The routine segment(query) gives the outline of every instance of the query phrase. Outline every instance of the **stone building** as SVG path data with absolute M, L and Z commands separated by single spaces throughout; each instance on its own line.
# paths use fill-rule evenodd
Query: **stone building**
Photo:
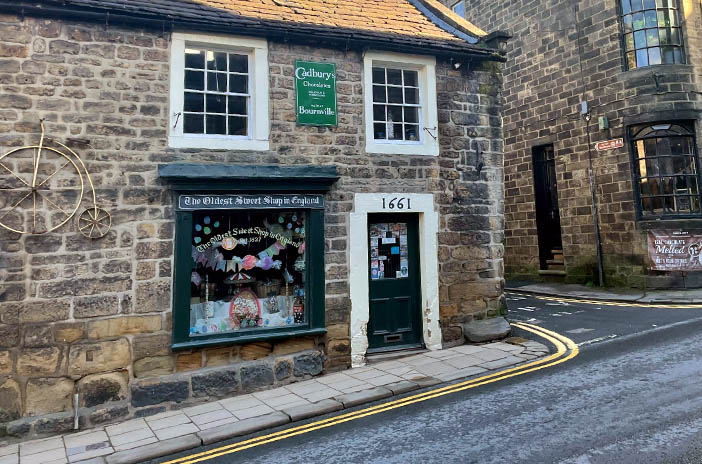
M 501 86 L 499 35 L 488 35 L 432 0 L 314 1 L 281 0 L 243 1 L 137 0 L 110 1 L 48 0 L 40 2 L 8 0 L 0 8 L 0 267 L 4 270 L 0 308 L 0 433 L 21 436 L 71 430 L 75 397 L 82 426 L 161 411 L 175 405 L 250 391 L 364 363 L 368 353 L 462 343 L 461 323 L 503 312 L 503 220 Z
M 599 281 L 597 242 L 589 173 L 592 159 L 593 185 L 605 284 L 615 286 L 674 288 L 700 286 L 702 223 L 699 152 L 702 145 L 702 3 L 698 0 L 522 0 L 508 1 L 466 0 L 465 17 L 481 28 L 506 31 L 514 37 L 506 44 L 504 133 L 505 141 L 505 271 L 508 278 L 548 278 L 582 283 Z

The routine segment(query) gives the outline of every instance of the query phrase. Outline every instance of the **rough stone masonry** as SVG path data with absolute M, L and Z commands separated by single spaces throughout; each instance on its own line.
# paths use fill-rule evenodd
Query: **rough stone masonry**
M 462 339 L 460 324 L 498 314 L 503 309 L 503 193 L 502 180 L 501 71 L 497 64 L 477 63 L 457 71 L 447 59 L 437 61 L 440 157 L 372 156 L 365 154 L 361 53 L 269 41 L 271 149 L 265 152 L 167 149 L 169 102 L 169 33 L 69 21 L 0 15 L 0 152 L 38 142 L 40 118 L 44 118 L 48 135 L 67 144 L 81 156 L 95 183 L 98 202 L 112 213 L 112 230 L 102 239 L 90 240 L 77 233 L 74 221 L 46 235 L 19 235 L 0 229 L 0 268 L 7 270 L 0 306 L 0 434 L 22 436 L 71 430 L 73 393 L 80 393 L 80 421 L 83 426 L 158 412 L 176 403 L 233 394 L 285 383 L 349 365 L 348 214 L 352 208 L 353 192 L 432 192 L 440 215 L 439 260 L 441 325 L 445 343 Z M 326 336 L 227 346 L 171 352 L 171 302 L 174 234 L 174 203 L 171 193 L 157 178 L 157 164 L 175 162 L 227 163 L 261 165 L 335 164 L 341 177 L 327 196 L 325 216 Z M 296 126 L 293 66 L 295 59 L 312 60 L 328 59 L 336 63 L 339 124 L 336 128 Z

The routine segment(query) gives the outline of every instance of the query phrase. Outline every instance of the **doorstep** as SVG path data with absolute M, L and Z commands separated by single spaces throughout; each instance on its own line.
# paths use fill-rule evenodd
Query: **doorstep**
M 427 351 L 330 374 L 272 389 L 210 402 L 80 432 L 0 447 L 0 464 L 59 464 L 72 463 L 95 464 L 121 464 L 141 462 L 235 437 L 402 394 L 418 389 L 505 369 L 545 356 L 549 351 L 546 345 L 527 340 L 517 344 L 499 342 L 480 345 L 466 345 L 435 351 Z

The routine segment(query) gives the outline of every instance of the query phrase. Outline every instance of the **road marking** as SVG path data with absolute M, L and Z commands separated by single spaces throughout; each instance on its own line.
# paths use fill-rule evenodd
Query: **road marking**
M 582 299 L 563 297 L 554 297 L 532 294 L 534 295 L 527 295 L 537 299 L 548 301 L 565 302 L 598 305 L 624 307 L 641 307 L 655 309 L 698 309 L 702 308 L 702 304 L 660 304 L 654 303 L 628 302 Z M 510 294 L 523 296 L 527 296 L 526 294 L 514 293 L 510 292 Z
M 162 464 L 193 464 L 291 437 L 380 413 L 449 394 L 458 392 L 554 366 L 567 361 L 578 355 L 579 351 L 578 346 L 570 339 L 562 335 L 543 328 L 523 323 L 512 323 L 512 325 L 537 335 L 547 340 L 556 347 L 557 352 L 539 360 L 491 374 L 450 385 L 385 403 L 303 425 L 294 427 L 269 434 L 168 461 Z
M 619 335 L 613 334 L 610 335 L 601 337 L 579 343 L 578 346 L 584 346 L 596 343 L 607 340 L 613 339 L 617 337 Z
M 594 331 L 596 329 L 584 328 L 579 328 L 575 329 L 565 331 L 568 333 L 575 334 L 587 333 L 586 332 Z

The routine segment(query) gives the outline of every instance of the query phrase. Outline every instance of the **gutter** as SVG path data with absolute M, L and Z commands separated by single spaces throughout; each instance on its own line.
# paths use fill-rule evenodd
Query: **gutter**
M 378 34 L 357 30 L 330 28 L 326 31 L 321 27 L 308 24 L 277 21 L 264 21 L 232 15 L 230 21 L 215 21 L 181 18 L 166 14 L 161 15 L 114 10 L 90 8 L 78 8 L 60 4 L 51 5 L 46 2 L 17 1 L 0 7 L 0 11 L 18 15 L 23 19 L 27 16 L 58 18 L 70 21 L 79 20 L 102 24 L 106 27 L 117 24 L 134 26 L 162 31 L 164 35 L 175 30 L 232 34 L 234 28 L 246 28 L 245 35 L 275 39 L 284 42 L 294 41 L 300 43 L 319 46 L 330 45 L 343 49 L 365 50 L 369 48 L 397 51 L 400 46 L 403 52 L 439 56 L 506 62 L 505 55 L 492 48 L 476 46 L 463 42 L 452 43 L 448 41 L 439 41 L 411 36 Z

